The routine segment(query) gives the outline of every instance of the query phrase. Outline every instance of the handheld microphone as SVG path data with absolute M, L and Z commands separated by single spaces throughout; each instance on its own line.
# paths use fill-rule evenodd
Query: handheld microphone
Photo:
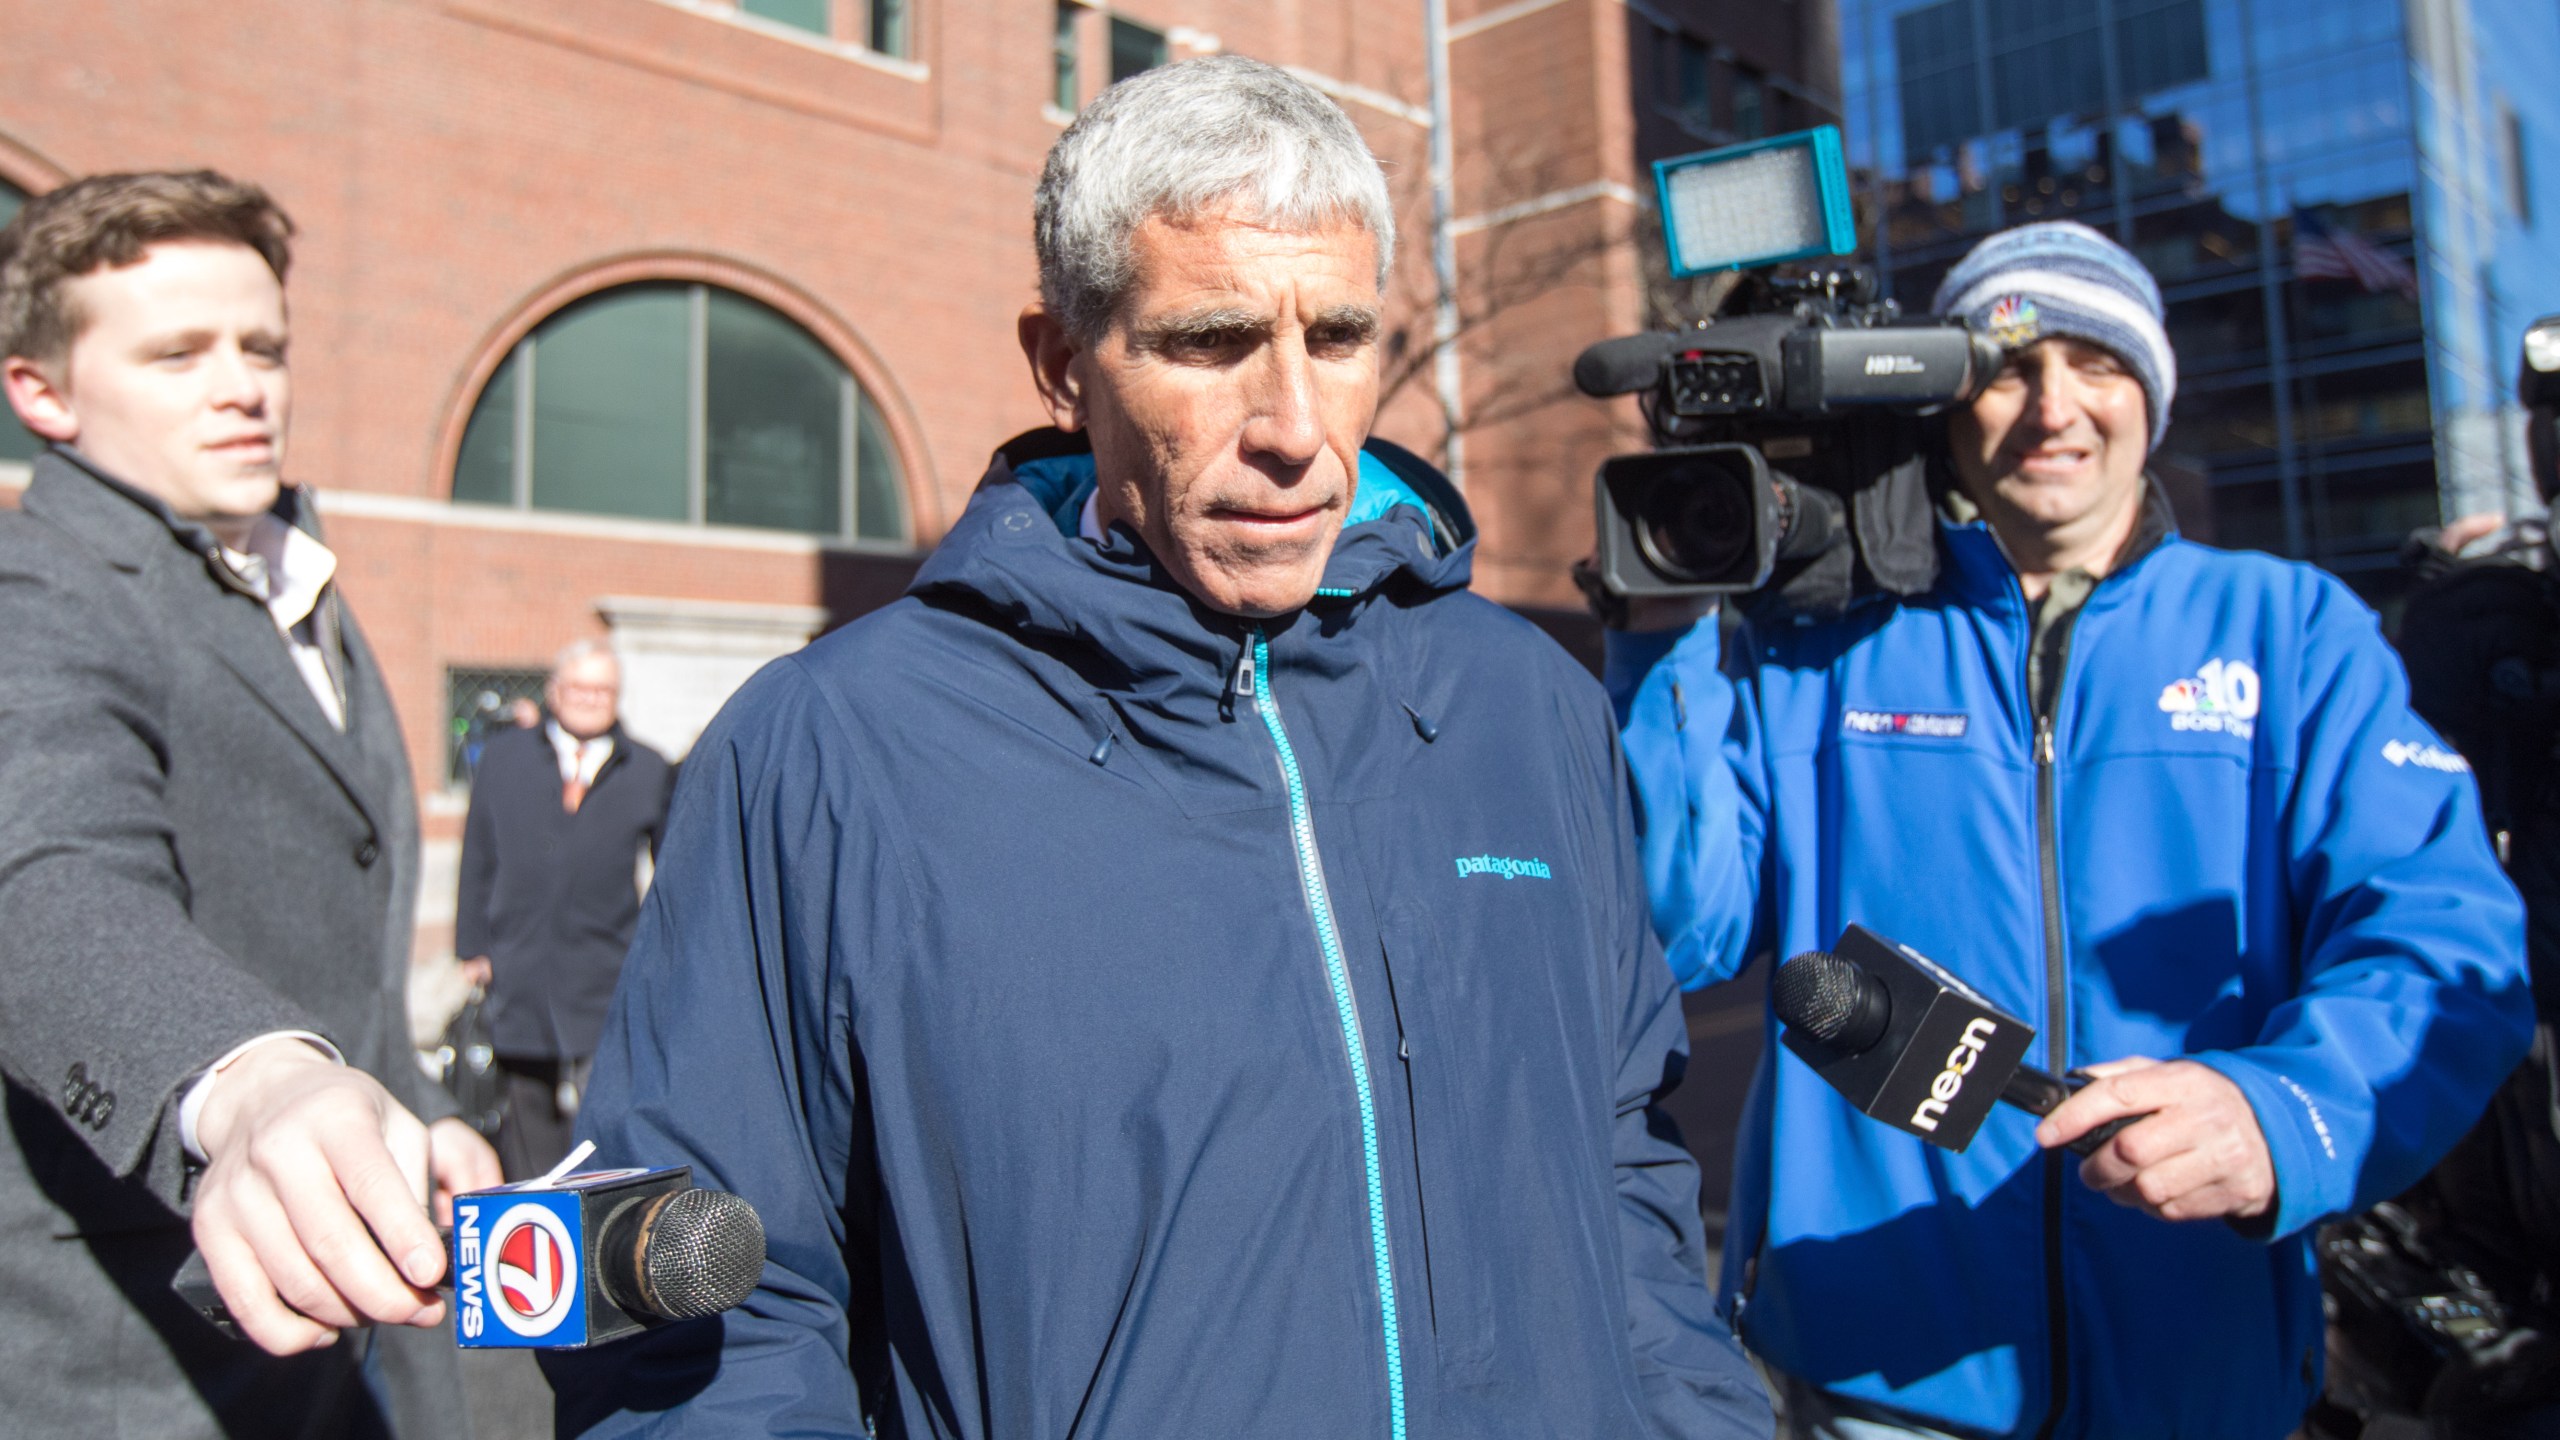
M 1832 952 L 1807 952 L 1782 964 L 1772 983 L 1772 1008 L 1785 1026 L 1782 1042 L 1862 1113 L 1947 1149 L 1963 1151 L 1999 1100 L 2040 1116 L 2049 1114 L 2087 1081 L 2061 1078 L 2023 1063 L 2036 1030 L 1998 1008 L 1919 952 L 1851 924 Z M 2102 1125 L 2068 1143 L 2073 1152 L 2089 1156 L 2139 1116 L 2124 1116 Z
M 765 1258 L 765 1233 L 753 1206 L 737 1195 L 692 1186 L 689 1167 L 596 1171 L 503 1186 L 454 1197 L 447 1280 L 439 1288 L 452 1291 L 455 1340 L 463 1348 L 578 1349 L 615 1340 L 655 1325 L 719 1313 L 747 1298 L 760 1278 Z M 238 1334 L 199 1254 L 191 1255 L 172 1283 L 183 1299 L 227 1334 Z

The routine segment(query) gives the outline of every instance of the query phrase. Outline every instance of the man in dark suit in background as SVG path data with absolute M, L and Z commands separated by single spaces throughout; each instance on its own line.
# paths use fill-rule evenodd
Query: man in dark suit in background
M 453 1353 L 439 1326 L 444 1255 L 428 1196 L 496 1182 L 495 1156 L 424 1085 L 409 1050 L 403 1004 L 418 851 L 404 744 L 377 663 L 340 598 L 307 490 L 282 485 L 290 396 L 283 280 L 292 225 L 258 187 L 202 173 L 94 176 L 35 199 L 0 235 L 0 376 L 19 419 L 52 447 L 37 459 L 20 515 L 0 516 L 0 999 L 8 1135 L 0 1141 L 0 1302 L 12 1318 L 0 1371 L 0 1415 L 12 1433 L 178 1436 L 452 1434 L 465 1431 Z M 251 1345 L 224 1338 L 173 1296 L 170 1277 L 196 1248 Z
M 487 1022 L 508 1088 L 498 1150 L 509 1180 L 536 1178 L 568 1152 L 576 1111 L 614 987 L 637 926 L 643 864 L 652 860 L 664 825 L 673 772 L 662 755 L 628 736 L 617 722 L 621 670 L 613 653 L 594 641 L 578 641 L 560 652 L 545 687 L 546 717 L 538 727 L 501 731 L 488 738 L 474 776 L 461 862 L 455 946 L 468 979 L 489 991 Z

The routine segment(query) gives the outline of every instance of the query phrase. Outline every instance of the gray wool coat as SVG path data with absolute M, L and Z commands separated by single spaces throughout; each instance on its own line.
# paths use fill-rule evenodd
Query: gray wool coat
M 284 1361 L 222 1336 L 174 1300 L 168 1280 L 192 1249 L 186 1218 L 191 1179 L 176 1116 L 184 1084 L 244 1039 L 284 1028 L 322 1033 L 425 1119 L 451 1111 L 413 1064 L 403 1006 L 419 849 L 412 788 L 399 730 L 374 657 L 332 590 L 322 606 L 342 639 L 348 729 L 331 726 L 260 601 L 230 576 L 208 534 L 60 450 L 39 457 L 19 514 L 0 513 L 0 1053 L 8 1131 L 0 1155 L 0 1425 L 12 1433 L 142 1437 L 378 1435 L 427 1436 L 463 1433 L 458 1374 L 448 1336 L 416 1330 L 350 1334 L 329 1350 Z M 307 493 L 289 489 L 278 513 L 311 529 Z M 377 1345 L 372 1384 L 359 1370 Z

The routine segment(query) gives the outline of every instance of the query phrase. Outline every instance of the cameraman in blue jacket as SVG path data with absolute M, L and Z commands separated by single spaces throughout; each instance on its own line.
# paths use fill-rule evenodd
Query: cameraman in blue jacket
M 1924 596 L 1862 603 L 1837 623 L 1733 630 L 1660 601 L 1610 637 L 1609 679 L 1641 797 L 1655 926 L 1684 985 L 1728 979 L 1753 956 L 1825 948 L 1854 921 L 1924 952 L 2039 1029 L 2035 1064 L 2101 1076 L 2046 1119 L 1998 1109 L 1967 1151 L 1949 1154 L 1859 1115 L 1782 1046 L 1768 1045 L 1745 1117 L 1723 1278 L 1728 1314 L 1775 1379 L 1794 1434 L 2276 1438 L 2292 1431 L 2319 1382 L 2324 1333 L 2312 1228 L 2406 1187 L 2461 1135 L 2528 1043 L 2520 906 L 2486 846 L 2468 768 L 2410 711 L 2404 677 L 2369 609 L 2318 569 L 2181 541 L 2144 463 L 2165 429 L 2176 376 L 2154 279 L 2113 241 L 2066 221 L 1991 236 L 1949 274 L 1933 307 L 2001 344 L 2007 366 L 1976 401 L 1947 417 L 1940 578 Z M 2084 1162 L 2058 1147 L 2111 1119 L 2141 1116 Z

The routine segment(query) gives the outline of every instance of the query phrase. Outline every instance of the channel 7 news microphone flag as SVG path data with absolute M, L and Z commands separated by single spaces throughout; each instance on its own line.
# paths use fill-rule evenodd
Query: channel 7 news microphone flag
M 655 1324 L 718 1313 L 746 1298 L 762 1272 L 764 1233 L 752 1207 L 735 1195 L 692 1187 L 689 1167 L 585 1172 L 506 1186 L 455 1197 L 451 1245 L 455 1337 L 461 1348 L 581 1348 L 622 1338 Z
M 593 1149 L 583 1145 L 548 1177 L 455 1196 L 446 1286 L 453 1293 L 453 1334 L 462 1348 L 576 1349 L 612 1341 L 665 1322 L 709 1316 L 733 1307 L 752 1292 L 763 1271 L 766 1237 L 754 1207 L 737 1195 L 692 1186 L 690 1167 L 564 1173 Z M 172 1290 L 216 1328 L 240 1338 L 200 1254 L 192 1254 L 172 1280 Z

